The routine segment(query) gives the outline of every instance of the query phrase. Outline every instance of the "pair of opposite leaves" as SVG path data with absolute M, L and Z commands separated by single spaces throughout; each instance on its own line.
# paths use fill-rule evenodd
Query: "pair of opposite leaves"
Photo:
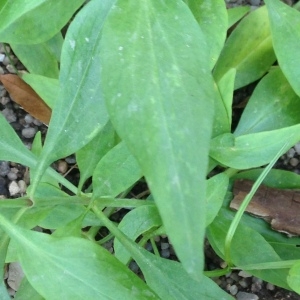
M 47 125 L 48 125 L 51 117 L 51 109 L 39 96 L 26 82 L 22 80 L 19 76 L 11 74 L 7 74 L 3 75 L 0 75 L 0 80 L 7 91 L 10 95 L 11 99 L 17 103 L 27 112 L 40 121 Z

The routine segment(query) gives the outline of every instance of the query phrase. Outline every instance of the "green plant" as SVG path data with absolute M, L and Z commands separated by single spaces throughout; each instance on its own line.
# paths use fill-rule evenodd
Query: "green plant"
M 299 71 L 298 50 L 300 19 L 299 12 L 278 1 L 265 0 L 267 6 L 245 15 L 249 9 L 241 8 L 227 11 L 223 0 L 160 0 L 106 0 L 78 1 L 38 0 L 29 2 L 2 0 L 0 4 L 0 41 L 8 43 L 30 72 L 23 77 L 53 109 L 46 140 L 42 147 L 40 134 L 36 135 L 32 151 L 27 149 L 4 118 L 0 114 L 0 159 L 13 161 L 30 167 L 31 185 L 25 197 L 1 201 L 0 224 L 1 228 L 0 263 L 20 261 L 26 275 L 17 294 L 17 299 L 81 299 L 232 299 L 209 278 L 223 274 L 237 267 L 279 286 L 299 292 L 300 270 L 299 237 L 288 238 L 272 230 L 261 220 L 229 210 L 227 192 L 230 180 L 240 177 L 262 180 L 279 156 L 300 140 Z M 260 79 L 235 130 L 231 133 L 233 90 Z M 181 263 L 164 259 L 143 249 L 145 242 L 160 234 L 168 234 Z M 49 167 L 51 163 L 72 153 L 76 155 L 81 178 L 77 188 Z M 204 273 L 203 241 L 205 234 L 215 251 L 228 263 L 227 269 Z M 272 169 L 264 180 L 268 185 L 289 184 L 300 185 L 299 175 Z M 146 200 L 125 199 L 127 192 L 144 175 L 152 195 Z M 113 256 L 101 246 L 102 241 L 95 241 L 96 232 L 105 225 L 115 238 Z M 117 226 L 108 219 L 117 206 L 133 208 Z M 146 283 L 126 267 L 132 257 L 137 262 L 144 276 Z M 55 231 L 50 235 L 29 230 L 38 225 Z M 207 176 L 218 165 L 225 167 L 225 171 L 206 180 Z M 64 38 L 60 31 L 78 9 Z M 3 280 L 0 289 L 1 299 L 9 299 Z M 81 190 L 89 177 L 93 179 L 91 191 Z M 226 40 L 227 30 L 242 17 L 241 21 Z M 60 190 L 60 184 L 69 189 L 69 194 Z M 269 167 L 262 173 L 261 165 Z

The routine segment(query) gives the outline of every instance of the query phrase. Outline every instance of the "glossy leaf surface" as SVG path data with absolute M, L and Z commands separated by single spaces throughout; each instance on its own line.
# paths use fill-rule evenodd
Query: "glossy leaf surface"
M 208 63 L 208 55 L 203 48 L 203 38 L 198 25 L 190 11 L 181 0 L 169 1 L 155 1 L 143 0 L 138 2 L 131 0 L 119 0 L 108 17 L 104 27 L 101 51 L 102 61 L 102 85 L 110 116 L 114 126 L 120 136 L 137 159 L 146 178 L 157 205 L 167 232 L 185 269 L 195 277 L 199 276 L 199 272 L 203 267 L 203 259 L 202 252 L 205 221 L 205 174 L 208 160 L 207 156 L 213 117 L 213 101 L 217 97 L 213 84 Z

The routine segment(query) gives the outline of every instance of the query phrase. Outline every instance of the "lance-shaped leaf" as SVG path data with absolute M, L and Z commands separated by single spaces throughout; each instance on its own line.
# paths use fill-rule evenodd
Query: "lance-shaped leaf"
M 111 1 L 108 0 L 104 1 L 93 1 L 87 4 L 78 14 L 69 27 L 62 51 L 61 68 L 59 81 L 61 87 L 59 97 L 54 106 L 44 148 L 41 156 L 39 170 L 36 175 L 42 174 L 44 169 L 52 162 L 57 159 L 74 153 L 85 145 L 92 139 L 107 122 L 108 118 L 104 102 L 102 98 L 100 86 L 100 69 L 99 48 L 101 33 L 101 29 L 107 12 L 112 5 Z
M 138 299 L 159 299 L 144 282 L 107 251 L 103 248 L 90 241 L 74 237 L 66 238 L 56 238 L 45 234 L 27 230 L 14 225 L 1 215 L 1 226 L 10 236 L 15 243 L 18 257 L 27 278 L 31 285 L 46 299 L 53 300 L 57 299 L 57 295 L 63 299 L 72 299 L 76 300 L 87 299 Z
M 138 160 L 152 192 L 167 232 L 178 256 L 188 273 L 199 279 L 203 265 L 203 257 L 202 253 L 205 222 L 205 176 L 208 160 L 208 150 L 213 118 L 213 106 L 216 96 L 211 75 L 209 70 L 208 55 L 202 45 L 204 41 L 198 25 L 188 7 L 180 0 L 169 1 L 129 0 L 119 0 L 111 11 L 104 26 L 101 51 L 102 65 L 102 85 L 108 109 L 114 126 L 118 133 Z
M 216 62 L 223 47 L 226 38 L 228 18 L 225 3 L 223 0 L 184 0 L 189 7 L 200 26 L 205 36 L 207 46 L 209 50 L 210 64 L 211 68 L 213 68 Z
M 266 2 L 269 15 L 272 36 L 274 49 L 280 66 L 283 72 L 289 81 L 296 93 L 300 96 L 300 60 L 298 53 L 300 45 L 300 12 L 279 1 L 275 0 L 267 1 Z
M 60 31 L 60 30 L 70 19 L 74 13 L 84 2 L 84 0 L 75 0 L 71 1 L 57 0 L 37 0 L 33 1 L 8 1 L 4 4 L 0 3 L 0 20 L 1 18 L 0 30 L 1 42 L 20 44 L 37 44 L 48 40 Z

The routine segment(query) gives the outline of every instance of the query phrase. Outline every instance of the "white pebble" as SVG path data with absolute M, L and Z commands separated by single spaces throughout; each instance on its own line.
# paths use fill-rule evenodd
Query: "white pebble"
M 16 181 L 12 181 L 9 185 L 9 192 L 11 196 L 13 196 L 19 193 L 20 192 L 20 188 Z
M 8 73 L 16 74 L 17 72 L 14 66 L 10 64 L 9 63 L 6 67 L 6 69 L 10 72 Z
M 291 158 L 289 162 L 291 166 L 296 167 L 298 165 L 299 161 L 297 158 Z
M 238 287 L 236 285 L 232 285 L 231 287 L 230 285 L 229 291 L 231 295 L 236 295 L 238 291 Z
M 21 194 L 25 194 L 26 192 L 27 186 L 24 180 L 19 180 L 18 183 L 19 189 L 20 187 L 20 192 Z
M 267 283 L 266 288 L 269 290 L 273 291 L 275 288 L 275 286 L 273 284 L 269 283 Z
M 238 292 L 236 296 L 236 299 L 239 300 L 257 300 L 260 298 L 256 295 L 251 293 L 242 292 Z
M 5 57 L 5 54 L 0 53 L 0 62 L 4 62 L 3 61 Z
M 27 127 L 29 128 L 24 128 L 22 131 L 22 136 L 26 138 L 30 138 L 34 137 L 35 133 L 36 133 L 36 129 L 31 127 Z
M 292 149 L 289 149 L 287 153 L 287 157 L 290 158 L 294 157 L 294 156 L 296 152 L 294 148 L 290 148 Z
M 252 277 L 252 275 L 242 270 L 237 274 L 241 277 L 246 278 Z
M 17 178 L 17 174 L 14 172 L 10 171 L 7 175 L 8 179 L 11 181 L 18 179 Z
M 33 121 L 33 117 L 31 115 L 27 114 L 26 115 L 24 118 L 24 119 L 27 124 L 31 124 Z
M 15 114 L 12 109 L 5 108 L 2 112 L 2 113 L 6 119 L 9 123 L 15 122 L 17 119 L 17 118 Z

